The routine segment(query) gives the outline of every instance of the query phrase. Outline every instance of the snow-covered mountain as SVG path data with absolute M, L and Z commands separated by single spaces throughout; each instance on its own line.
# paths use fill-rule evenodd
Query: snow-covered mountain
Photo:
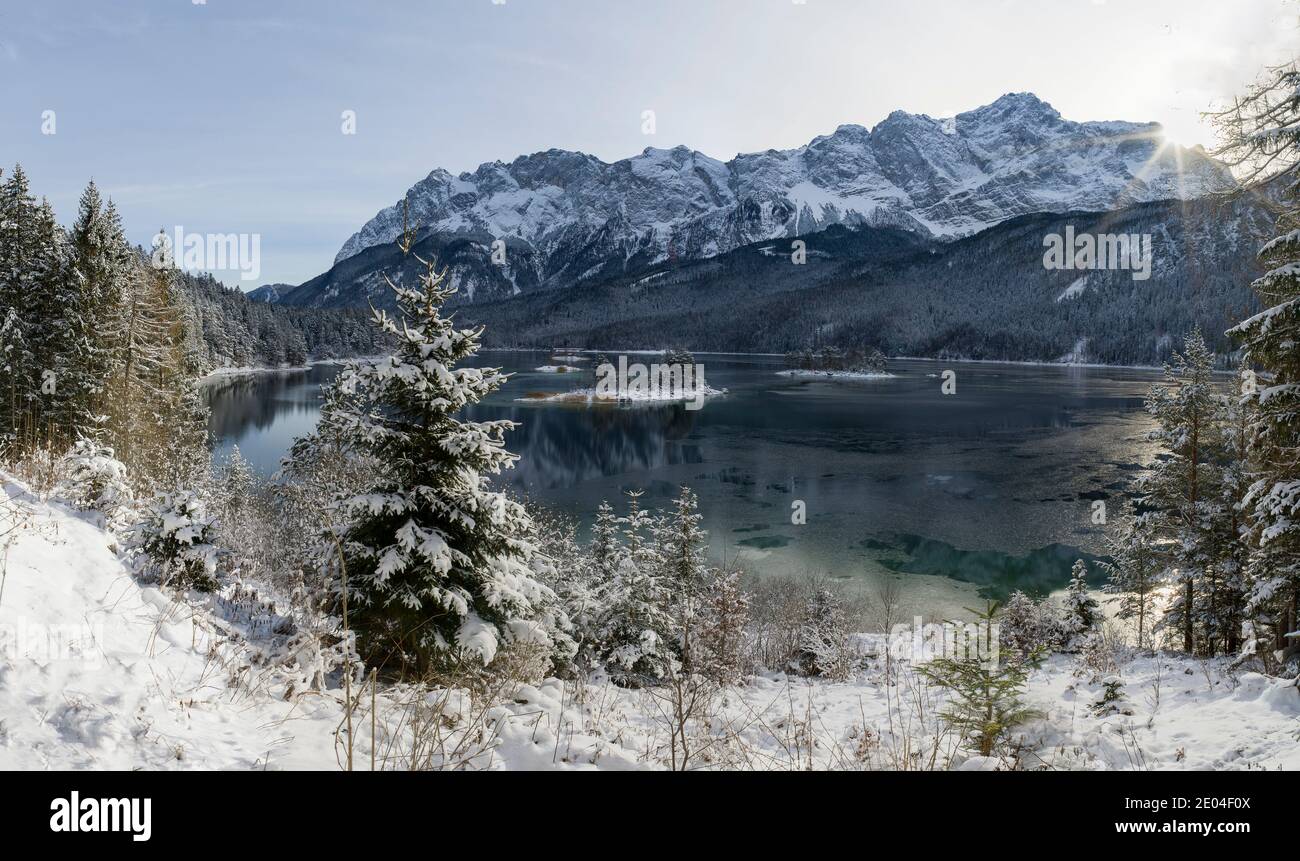
M 872 129 L 848 124 L 797 149 L 746 154 L 724 162 L 682 146 L 668 150 L 648 148 L 640 155 L 609 164 L 584 153 L 552 150 L 488 165 L 458 176 L 437 169 L 407 192 L 411 219 L 424 237 L 436 236 L 442 244 L 462 237 L 476 244 L 504 238 L 513 258 L 504 282 L 484 295 L 572 284 L 596 274 L 609 274 L 611 264 L 646 266 L 669 258 L 702 259 L 757 241 L 808 234 L 835 224 L 899 227 L 935 239 L 959 239 L 1026 212 L 1105 211 L 1137 202 L 1196 197 L 1231 186 L 1229 171 L 1202 151 L 1166 143 L 1157 123 L 1071 122 L 1031 93 L 1005 95 L 991 104 L 944 120 L 896 111 Z M 336 265 L 370 248 L 391 244 L 402 230 L 402 201 L 376 215 L 341 247 Z M 318 304 L 323 297 L 286 296 L 294 304 Z

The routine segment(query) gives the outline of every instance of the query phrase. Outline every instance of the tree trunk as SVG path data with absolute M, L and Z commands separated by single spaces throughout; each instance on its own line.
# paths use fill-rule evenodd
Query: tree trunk
M 1192 420 L 1190 478 L 1191 528 L 1195 530 L 1198 524 L 1196 509 L 1198 498 L 1198 458 L 1199 416 L 1194 416 Z M 1185 603 L 1184 614 L 1184 651 L 1191 655 L 1194 650 L 1193 614 L 1194 586 L 1191 571 L 1187 569 L 1184 573 L 1186 580 L 1184 599 Z

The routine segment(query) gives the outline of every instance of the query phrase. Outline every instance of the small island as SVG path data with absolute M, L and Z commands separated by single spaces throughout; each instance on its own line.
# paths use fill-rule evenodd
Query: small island
M 895 375 L 887 371 L 887 358 L 879 349 L 865 347 L 845 349 L 837 347 L 822 347 L 786 353 L 785 359 L 788 369 L 777 373 L 783 376 L 796 377 L 826 377 L 844 379 L 876 379 L 891 378 Z

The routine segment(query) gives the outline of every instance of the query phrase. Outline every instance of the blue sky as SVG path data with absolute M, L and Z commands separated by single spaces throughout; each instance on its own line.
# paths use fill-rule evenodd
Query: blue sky
M 654 146 L 687 145 L 723 159 L 744 151 L 796 147 L 842 123 L 876 124 L 895 108 L 942 117 L 990 102 L 1005 92 L 1032 90 L 1071 119 L 1159 120 L 1178 143 L 1213 143 L 1197 112 L 1237 91 L 1267 63 L 1289 59 L 1296 40 L 1296 8 L 1282 0 L 809 0 L 393 0 L 367 2 L 192 0 L 46 0 L 0 5 L 0 165 L 20 162 L 67 223 L 81 189 L 91 177 L 119 203 L 131 240 L 146 245 L 157 229 L 261 234 L 261 282 L 305 280 L 327 269 L 345 238 L 436 166 L 459 172 L 493 160 L 554 147 L 581 150 L 611 161 Z M 643 135 L 640 115 L 654 109 L 658 133 Z M 344 110 L 356 111 L 356 135 L 340 132 Z M 42 111 L 55 111 L 56 134 L 42 134 Z

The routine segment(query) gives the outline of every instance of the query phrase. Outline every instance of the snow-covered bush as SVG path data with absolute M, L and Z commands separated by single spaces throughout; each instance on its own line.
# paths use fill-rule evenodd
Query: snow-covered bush
M 808 603 L 801 623 L 795 652 L 788 665 L 790 671 L 800 675 L 822 677 L 834 680 L 848 679 L 853 667 L 854 657 L 843 610 L 838 597 L 830 589 L 818 589 Z
M 215 522 L 207 513 L 203 500 L 194 491 L 182 490 L 172 493 L 159 494 L 146 509 L 142 520 L 133 527 L 129 549 L 133 552 L 138 573 L 147 580 L 180 588 L 192 588 L 209 592 L 216 586 L 216 572 L 222 553 L 214 544 Z
M 1060 648 L 1064 635 L 1059 609 L 1049 601 L 1035 599 L 1021 591 L 1015 591 L 1008 600 L 998 619 L 1000 648 L 1009 655 L 1022 658 Z
M 774 671 L 787 671 L 798 659 L 803 646 L 810 609 L 817 603 L 819 592 L 830 591 L 840 612 L 844 629 L 850 632 L 866 631 L 868 606 L 864 595 L 842 583 L 819 576 L 797 577 L 750 577 L 745 584 L 749 601 L 748 646 L 750 664 Z
M 115 458 L 112 449 L 91 439 L 82 436 L 62 458 L 58 471 L 62 477 L 55 493 L 79 509 L 100 511 L 111 521 L 121 507 L 130 503 L 132 496 L 124 464 Z
M 714 570 L 704 596 L 699 629 L 700 672 L 719 684 L 735 684 L 743 681 L 753 668 L 748 647 L 749 597 L 741 585 L 742 572 L 738 570 Z

